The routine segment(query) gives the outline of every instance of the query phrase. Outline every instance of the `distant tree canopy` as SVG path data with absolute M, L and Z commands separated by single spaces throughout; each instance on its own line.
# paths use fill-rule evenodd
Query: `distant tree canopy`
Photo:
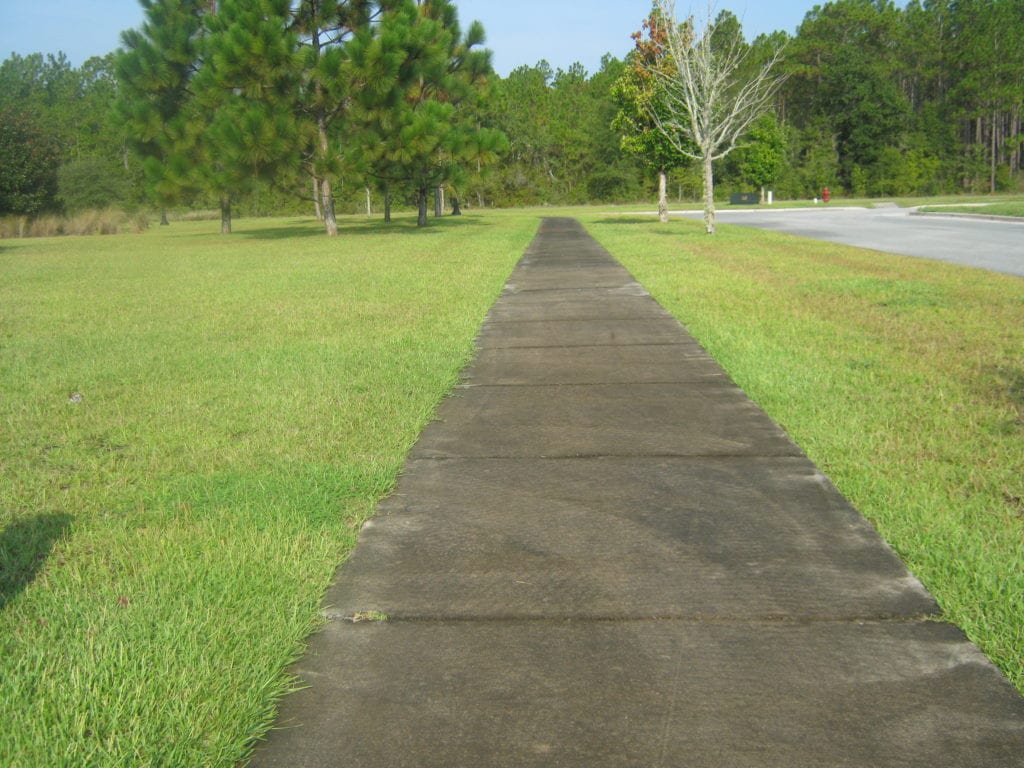
M 35 54 L 24 57 L 13 55 L 0 65 L 0 212 L 33 215 L 60 210 L 66 204 L 74 209 L 76 201 L 64 199 L 57 183 L 62 165 L 100 158 L 106 166 L 122 166 L 124 180 L 131 176 L 133 169 L 123 170 L 127 157 L 126 148 L 110 119 L 109 108 L 117 88 L 111 56 L 91 59 L 78 69 L 72 67 L 65 56 Z M 128 183 L 115 202 L 126 203 Z
M 0 214 L 34 215 L 108 205 L 124 207 L 219 207 L 229 229 L 231 212 L 318 212 L 330 233 L 335 205 L 352 212 L 367 200 L 416 206 L 423 222 L 425 201 L 441 187 L 470 206 L 635 201 L 651 196 L 661 180 L 671 197 L 699 198 L 701 171 L 655 137 L 641 118 L 651 87 L 638 63 L 649 51 L 653 13 L 622 34 L 626 60 L 607 56 L 593 74 L 577 65 L 558 71 L 543 61 L 499 77 L 492 72 L 480 24 L 460 25 L 453 0 L 220 0 L 144 0 L 145 23 L 125 34 L 122 51 L 73 67 L 63 55 L 12 56 L 0 64 Z M 824 186 L 861 197 L 1021 189 L 1022 107 L 1024 100 L 1024 0 L 909 0 L 902 9 L 890 0 L 833 0 L 811 9 L 793 37 L 779 32 L 744 43 L 755 63 L 785 43 L 784 83 L 768 116 L 752 126 L 733 154 L 715 164 L 716 195 L 771 188 L 779 198 L 815 197 Z M 742 29 L 731 13 L 725 34 L 742 37 Z
M 164 204 L 202 189 L 220 199 L 222 231 L 229 232 L 232 201 L 245 195 L 257 179 L 301 191 L 314 203 L 329 235 L 336 235 L 335 192 L 351 182 L 364 187 L 380 181 L 411 186 L 417 197 L 423 226 L 427 191 L 455 181 L 471 160 L 478 170 L 495 154 L 478 147 L 500 147 L 503 139 L 472 119 L 492 75 L 489 52 L 483 51 L 484 29 L 476 22 L 463 37 L 454 4 L 448 1 L 380 0 L 305 0 L 297 4 L 284 0 L 147 0 L 144 27 L 124 34 L 126 49 L 118 55 L 118 75 L 124 87 L 118 103 L 123 124 L 145 162 L 150 193 Z

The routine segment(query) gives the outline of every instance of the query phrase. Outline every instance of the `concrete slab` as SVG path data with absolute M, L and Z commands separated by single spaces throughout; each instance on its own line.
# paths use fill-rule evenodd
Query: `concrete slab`
M 561 347 L 643 344 L 673 344 L 692 343 L 692 339 L 685 337 L 678 322 L 664 318 L 649 318 L 609 318 L 595 319 L 497 323 L 489 321 L 485 322 L 478 337 L 478 345 L 483 348 L 542 346 Z
M 542 460 L 416 460 L 408 464 L 395 492 L 361 533 L 357 547 L 324 600 L 331 615 L 344 618 L 375 610 L 397 618 L 582 618 L 833 619 L 909 618 L 938 614 L 937 605 L 870 526 L 806 459 L 641 459 Z
M 548 300 L 540 299 L 537 294 L 548 293 L 543 291 L 525 292 L 511 296 L 494 307 L 489 317 L 489 322 L 611 319 L 640 319 L 646 317 L 667 319 L 667 312 L 651 298 L 646 296 L 608 295 L 613 289 L 600 289 L 604 296 L 588 288 L 577 291 L 557 291 L 559 297 Z
M 622 267 L 595 265 L 582 261 L 564 265 L 550 266 L 532 271 L 515 272 L 509 277 L 508 287 L 514 291 L 521 291 L 551 289 L 582 289 L 617 288 L 628 282 L 632 282 L 632 277 Z
M 464 373 L 464 380 L 470 385 L 525 385 L 612 384 L 706 382 L 731 383 L 723 370 L 698 344 L 682 344 L 666 345 L 621 345 L 566 347 L 505 347 L 481 349 L 473 363 Z
M 785 456 L 802 455 L 786 434 L 732 384 L 659 383 L 651 384 L 468 387 L 460 389 L 439 408 L 437 419 L 426 428 L 411 455 L 416 458 L 478 457 L 655 456 Z
M 619 298 L 641 298 L 653 301 L 650 295 L 642 285 L 632 280 L 628 274 L 623 274 L 623 280 L 630 280 L 613 287 L 591 288 L 574 288 L 556 287 L 532 290 L 520 289 L 509 283 L 504 286 L 501 298 L 492 308 L 491 317 L 500 312 L 510 302 L 528 302 L 545 306 L 549 309 L 556 309 L 560 303 L 575 301 L 588 301 Z M 661 313 L 665 311 L 655 303 Z
M 467 622 L 332 623 L 315 640 L 297 670 L 308 688 L 288 697 L 275 738 L 252 761 L 256 768 L 306 768 L 386 766 L 393 768 L 528 768 L 532 766 L 750 768 L 910 768 L 1008 768 L 1019 764 L 1024 750 L 1024 707 L 1020 698 L 958 630 L 940 623 L 866 622 L 590 622 L 563 621 Z

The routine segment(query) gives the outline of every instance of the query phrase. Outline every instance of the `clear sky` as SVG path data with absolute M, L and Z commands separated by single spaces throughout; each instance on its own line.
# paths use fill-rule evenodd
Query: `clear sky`
M 650 10 L 652 0 L 455 0 L 463 26 L 475 18 L 484 23 L 496 70 L 502 75 L 523 64 L 532 65 L 545 58 L 554 68 L 566 69 L 577 61 L 593 74 L 605 52 L 622 59 L 632 47 L 630 37 Z M 74 66 L 80 66 L 86 59 L 111 52 L 120 45 L 120 31 L 141 25 L 143 15 L 138 0 L 0 0 L 0 61 L 17 54 L 64 52 Z M 823 0 L 718 0 L 713 7 L 733 11 L 741 21 L 748 39 L 777 30 L 794 33 L 808 11 Z M 677 16 L 684 17 L 691 8 L 699 15 L 706 14 L 706 0 L 677 0 Z

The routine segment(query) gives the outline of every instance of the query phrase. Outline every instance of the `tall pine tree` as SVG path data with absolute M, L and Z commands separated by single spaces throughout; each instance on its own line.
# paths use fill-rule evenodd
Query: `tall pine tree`
M 464 179 L 467 167 L 479 168 L 495 159 L 508 143 L 501 132 L 479 126 L 476 109 L 491 77 L 490 51 L 481 49 L 485 31 L 478 21 L 462 36 L 455 5 L 447 0 L 418 3 L 407 0 L 394 9 L 384 25 L 390 45 L 403 52 L 390 95 L 379 104 L 372 125 L 377 135 L 369 162 L 373 174 L 385 188 L 408 185 L 415 191 L 419 226 L 427 225 L 427 202 L 430 191 Z
M 209 123 L 196 143 L 194 158 L 200 174 L 209 188 L 218 195 L 221 205 L 222 233 L 231 231 L 231 201 L 246 191 L 258 177 L 271 181 L 287 166 L 297 162 L 299 131 L 294 112 L 297 75 L 295 64 L 295 38 L 289 29 L 291 16 L 289 0 L 221 0 L 217 13 L 207 16 L 208 34 L 204 40 L 202 66 L 192 85 L 195 100 Z
M 148 188 L 155 201 L 164 208 L 200 186 L 194 162 L 195 139 L 204 132 L 201 125 L 204 116 L 196 110 L 190 87 L 198 69 L 204 34 L 203 15 L 209 11 L 209 0 L 140 0 L 146 15 L 141 29 L 126 31 L 122 37 L 124 48 L 117 53 L 115 67 L 120 86 L 116 111 L 131 146 L 142 159 Z
M 334 190 L 357 150 L 358 138 L 354 135 L 353 116 L 360 94 L 378 91 L 381 85 L 370 78 L 370 71 L 353 63 L 359 56 L 355 51 L 370 48 L 380 19 L 395 3 L 364 0 L 302 0 L 295 11 L 293 27 L 299 38 L 299 58 L 300 74 L 297 109 L 303 124 L 303 160 L 306 171 L 313 181 L 313 196 L 318 205 L 328 235 L 336 236 L 338 232 L 334 201 Z

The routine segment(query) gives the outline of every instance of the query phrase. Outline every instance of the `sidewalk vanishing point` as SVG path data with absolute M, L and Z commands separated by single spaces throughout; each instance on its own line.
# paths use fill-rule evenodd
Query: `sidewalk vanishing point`
M 1024 765 L 1024 700 L 959 629 L 941 621 L 935 602 L 855 509 L 665 310 L 572 219 L 546 219 L 485 322 L 466 381 L 444 402 L 407 461 L 395 493 L 381 504 L 324 600 L 329 621 L 294 668 L 305 688 L 283 700 L 278 723 L 255 753 L 253 768 L 484 768 L 542 766 L 581 768 L 812 768 L 855 767 L 1004 768 Z

